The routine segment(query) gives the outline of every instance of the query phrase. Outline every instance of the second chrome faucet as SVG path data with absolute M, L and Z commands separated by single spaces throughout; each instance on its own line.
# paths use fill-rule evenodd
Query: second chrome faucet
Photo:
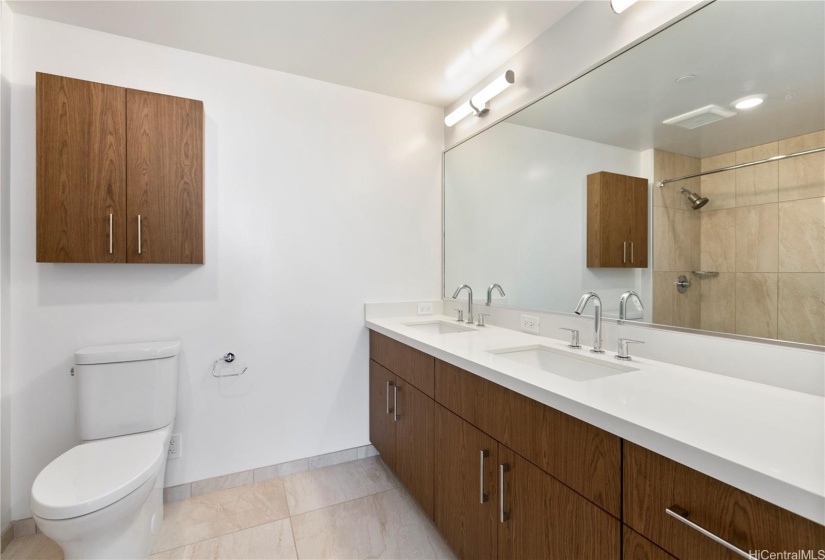
M 574 312 L 576 315 L 581 315 L 585 308 L 588 302 L 592 299 L 594 303 L 594 336 L 593 347 L 591 352 L 596 353 L 603 353 L 601 335 L 602 318 L 601 301 L 598 295 L 594 292 L 586 292 L 581 298 Z
M 462 283 L 455 291 L 452 297 L 456 299 L 462 290 L 466 289 L 468 292 L 468 315 L 465 323 L 472 324 L 474 320 L 473 309 L 473 293 L 472 288 L 468 285 Z

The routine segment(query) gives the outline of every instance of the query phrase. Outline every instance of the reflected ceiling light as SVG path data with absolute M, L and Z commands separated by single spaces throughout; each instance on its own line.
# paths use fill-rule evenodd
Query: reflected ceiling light
M 490 109 L 486 106 L 490 100 L 514 83 L 514 71 L 508 70 L 473 96 L 470 100 L 462 104 L 444 118 L 445 126 L 451 127 L 470 114 L 474 114 L 479 117 L 485 115 Z
M 763 103 L 766 96 L 764 95 L 751 95 L 734 101 L 731 105 L 737 109 L 749 109 L 757 106 Z
M 611 7 L 616 14 L 620 14 L 638 1 L 639 0 L 611 0 L 610 3 Z

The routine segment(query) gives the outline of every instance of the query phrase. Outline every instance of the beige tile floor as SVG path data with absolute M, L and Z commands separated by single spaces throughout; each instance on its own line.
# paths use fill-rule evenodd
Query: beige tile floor
M 166 505 L 164 522 L 150 559 L 160 560 L 211 559 L 363 559 L 371 558 L 402 559 L 451 559 L 455 557 L 425 514 L 377 456 L 199 496 Z M 3 555 L 3 560 L 24 559 L 63 560 L 61 549 L 40 533 L 13 540 Z

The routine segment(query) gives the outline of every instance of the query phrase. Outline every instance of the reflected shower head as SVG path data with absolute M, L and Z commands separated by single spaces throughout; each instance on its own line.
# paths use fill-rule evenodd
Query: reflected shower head
M 701 208 L 706 205 L 709 201 L 709 199 L 692 192 L 685 188 L 682 188 L 680 192 L 687 197 L 692 206 L 692 209 L 697 210 Z

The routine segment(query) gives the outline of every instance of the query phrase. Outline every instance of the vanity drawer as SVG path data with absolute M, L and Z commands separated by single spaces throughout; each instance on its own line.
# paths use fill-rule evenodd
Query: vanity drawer
M 406 381 L 430 397 L 434 397 L 434 358 L 426 354 L 376 332 L 370 330 L 370 358 Z
M 817 552 L 825 547 L 825 527 L 815 523 L 639 446 L 625 441 L 624 448 L 624 521 L 628 525 L 681 560 L 705 560 L 742 558 L 740 556 L 669 514 L 666 509 L 686 515 L 688 520 L 745 552 L 767 550 L 771 552 L 813 550 L 815 559 Z
M 436 360 L 435 400 L 444 406 L 616 517 L 621 515 L 621 439 L 602 430 L 440 360 Z

